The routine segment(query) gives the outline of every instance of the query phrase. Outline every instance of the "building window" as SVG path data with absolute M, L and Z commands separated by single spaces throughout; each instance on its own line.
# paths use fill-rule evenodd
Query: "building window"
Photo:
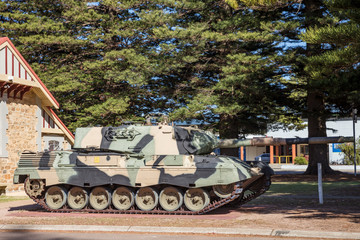
M 300 155 L 302 156 L 309 155 L 309 146 L 307 145 L 300 145 Z
M 60 150 L 59 148 L 60 144 L 59 141 L 54 140 L 50 140 L 49 142 L 48 149 L 49 151 L 53 151 Z

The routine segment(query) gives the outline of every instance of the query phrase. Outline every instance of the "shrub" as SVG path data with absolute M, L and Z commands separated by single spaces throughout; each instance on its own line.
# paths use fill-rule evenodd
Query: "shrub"
M 299 165 L 307 165 L 308 163 L 307 159 L 304 157 L 296 157 L 294 161 L 294 164 Z
M 339 150 L 340 148 L 344 155 L 345 164 L 350 165 L 354 164 L 354 148 L 353 144 L 349 143 L 339 144 Z M 356 152 L 357 152 L 356 156 L 356 160 L 357 164 L 360 164 L 360 153 L 359 155 L 360 147 L 360 138 L 358 138 L 356 142 Z

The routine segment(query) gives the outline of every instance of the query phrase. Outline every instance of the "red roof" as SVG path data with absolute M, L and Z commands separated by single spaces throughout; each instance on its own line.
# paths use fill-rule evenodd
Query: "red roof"
M 57 101 L 47 88 L 34 71 L 28 63 L 16 48 L 8 37 L 1 37 L 0 40 L 0 45 L 6 42 L 8 42 L 13 49 L 16 53 L 21 59 L 25 64 L 26 66 L 35 77 L 35 78 L 53 101 L 56 105 L 57 109 L 59 107 L 59 103 Z M 50 112 L 53 114 L 53 115 L 60 123 L 70 135 L 74 138 L 74 136 L 71 132 L 60 119 L 53 110 L 49 107 Z
M 25 64 L 30 71 L 35 77 L 36 79 L 47 93 L 50 97 L 55 103 L 57 108 L 59 107 L 59 103 L 57 101 L 54 97 L 46 87 L 44 84 L 33 70 L 26 60 L 24 58 L 16 48 L 8 37 L 1 37 L 0 40 L 0 45 L 4 43 L 4 42 L 8 42 L 16 53 L 21 59 Z
M 75 137 L 72 133 L 65 125 L 61 120 L 56 114 L 49 106 L 48 108 L 53 115 L 60 123 L 66 130 L 73 138 Z

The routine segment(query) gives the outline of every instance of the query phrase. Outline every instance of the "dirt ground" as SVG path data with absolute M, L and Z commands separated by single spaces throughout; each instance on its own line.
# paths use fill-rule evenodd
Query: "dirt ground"
M 304 194 L 286 195 L 266 194 L 242 206 L 226 207 L 216 210 L 205 215 L 196 216 L 166 215 L 91 214 L 77 213 L 50 213 L 44 211 L 30 200 L 25 200 L 3 203 L 0 204 L 0 224 L 48 224 L 60 225 L 64 224 L 95 225 L 158 226 L 181 227 L 222 227 L 231 228 L 242 227 L 272 229 L 298 230 L 342 232 L 360 232 L 360 176 L 355 177 L 349 174 L 343 174 L 323 178 L 326 181 L 335 181 L 339 182 L 346 181 L 359 182 L 359 184 L 351 187 L 342 188 L 325 196 L 323 205 L 319 205 L 317 196 Z M 308 181 L 312 182 L 317 181 L 317 176 L 291 175 L 275 175 L 272 182 L 301 182 Z

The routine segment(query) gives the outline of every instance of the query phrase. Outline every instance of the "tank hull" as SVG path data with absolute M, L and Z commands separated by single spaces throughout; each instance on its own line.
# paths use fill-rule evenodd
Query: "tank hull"
M 72 189 L 81 189 L 88 194 L 100 188 L 110 192 L 109 198 L 119 187 L 129 189 L 131 195 L 138 196 L 141 190 L 153 190 L 156 194 L 174 188 L 180 193 L 184 195 L 192 189 L 199 192 L 195 194 L 201 194 L 204 190 L 208 202 L 200 209 L 188 209 L 183 203 L 176 211 L 186 214 L 201 213 L 215 209 L 209 202 L 221 202 L 221 204 L 215 204 L 216 208 L 229 203 L 235 199 L 241 197 L 243 192 L 252 184 L 265 176 L 260 168 L 253 167 L 235 158 L 225 156 L 199 155 L 155 155 L 149 156 L 122 154 L 98 151 L 92 152 L 66 151 L 57 152 L 31 153 L 23 153 L 18 164 L 14 177 L 14 183 L 25 183 L 25 189 L 28 195 L 46 209 L 53 211 L 58 210 L 46 200 L 49 192 L 55 187 L 64 192 L 64 198 L 70 198 Z M 142 213 L 141 205 L 132 204 L 132 210 Z M 76 211 L 80 209 L 72 209 L 65 201 L 62 207 L 71 211 Z M 82 212 L 88 209 L 91 213 L 93 207 L 88 204 L 81 208 Z M 109 201 L 106 211 L 113 208 Z M 162 213 L 174 213 L 161 208 Z M 266 174 L 266 178 L 269 186 L 270 175 Z M 260 188 L 256 190 L 264 189 L 265 185 L 261 184 Z M 127 213 L 130 209 L 123 212 Z
M 257 170 L 242 162 L 226 156 L 167 155 L 139 157 L 103 152 L 95 152 L 83 153 L 77 152 L 63 152 L 41 153 L 26 153 L 22 155 L 14 175 L 14 183 L 22 183 L 27 175 L 32 179 L 45 179 L 47 186 L 59 184 L 68 184 L 83 187 L 91 187 L 109 184 L 117 184 L 132 187 L 137 187 L 152 186 L 160 184 L 168 184 L 181 187 L 203 187 L 221 184 L 230 184 L 248 179 L 259 174 Z

